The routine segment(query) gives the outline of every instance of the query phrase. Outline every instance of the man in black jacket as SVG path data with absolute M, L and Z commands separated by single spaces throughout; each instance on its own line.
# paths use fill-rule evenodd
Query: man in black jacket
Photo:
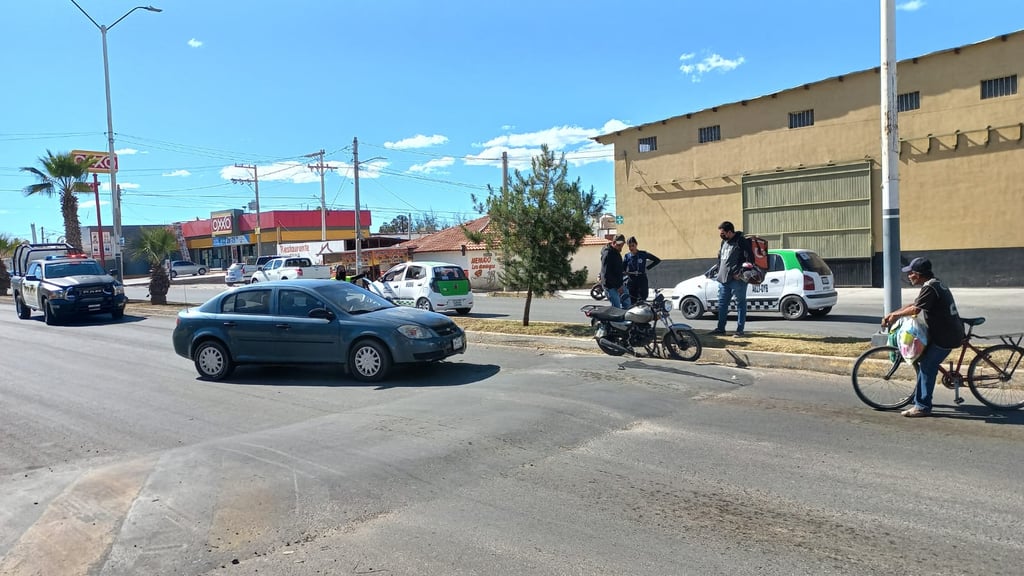
M 754 261 L 750 244 L 741 231 L 736 231 L 733 223 L 724 220 L 718 228 L 721 240 L 718 273 L 716 279 L 719 283 L 718 298 L 718 326 L 709 334 L 724 335 L 730 302 L 735 296 L 737 313 L 737 325 L 736 336 L 743 336 L 747 309 L 746 304 L 747 284 L 742 278 L 743 264 Z
M 625 238 L 623 234 L 617 234 L 612 241 L 601 250 L 601 267 L 600 278 L 609 302 L 614 307 L 623 308 L 620 294 L 623 284 L 623 260 L 620 252 L 625 243 Z

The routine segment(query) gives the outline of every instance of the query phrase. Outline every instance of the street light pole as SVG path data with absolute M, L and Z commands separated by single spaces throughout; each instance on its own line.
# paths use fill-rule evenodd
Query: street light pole
M 108 26 L 99 24 L 74 0 L 70 1 L 101 31 L 104 74 L 106 104 L 110 184 L 114 239 L 115 246 L 114 253 L 119 277 L 123 282 L 124 276 L 122 249 L 123 240 L 121 226 L 120 194 L 116 182 L 116 176 L 117 168 L 116 164 L 113 126 L 107 41 L 107 32 L 122 20 L 136 10 L 141 9 L 158 13 L 163 10 L 150 6 L 136 6 L 127 12 Z

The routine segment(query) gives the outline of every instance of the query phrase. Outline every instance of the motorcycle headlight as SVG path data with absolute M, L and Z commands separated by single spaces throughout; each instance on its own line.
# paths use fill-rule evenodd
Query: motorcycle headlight
M 673 303 L 670 301 L 666 300 L 664 303 L 664 308 L 666 312 L 670 312 L 673 308 Z
M 403 325 L 398 327 L 399 332 L 408 338 L 413 339 L 422 339 L 431 338 L 433 335 L 431 331 L 423 326 L 415 325 Z

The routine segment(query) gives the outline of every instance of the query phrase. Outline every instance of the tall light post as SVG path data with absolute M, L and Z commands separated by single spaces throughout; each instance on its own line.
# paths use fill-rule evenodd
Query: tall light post
M 108 26 L 97 23 L 75 0 L 70 1 L 101 31 L 106 103 L 109 163 L 110 161 L 110 180 L 112 213 L 115 248 L 114 253 L 119 277 L 123 282 L 124 274 L 122 252 L 122 242 L 120 196 L 116 181 L 116 174 L 117 168 L 115 158 L 114 133 L 112 123 L 112 114 L 107 44 L 107 32 L 133 12 L 140 9 L 160 13 L 161 9 L 150 6 L 136 6 L 127 12 Z

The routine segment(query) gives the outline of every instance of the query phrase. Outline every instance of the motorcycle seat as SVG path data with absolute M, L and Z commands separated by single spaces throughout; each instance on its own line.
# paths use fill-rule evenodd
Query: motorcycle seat
M 625 318 L 626 310 L 613 306 L 602 306 L 591 310 L 588 314 L 589 318 L 606 321 L 622 322 Z

